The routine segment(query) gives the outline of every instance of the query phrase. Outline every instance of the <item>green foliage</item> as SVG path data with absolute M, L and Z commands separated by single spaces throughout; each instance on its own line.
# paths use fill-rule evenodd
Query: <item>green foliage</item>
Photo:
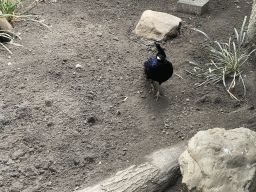
M 0 29 L 0 38 L 5 40 L 6 41 L 5 43 L 10 44 L 18 46 L 23 46 L 19 44 L 12 42 L 14 41 L 13 37 L 17 36 L 16 35 L 15 33 L 8 31 L 1 31 Z M 5 44 L 1 42 L 0 41 L 0 46 L 1 46 L 7 51 L 12 54 L 12 53 L 8 47 L 4 45 Z
M 1 10 L 3 14 L 7 14 L 14 15 L 12 14 L 17 13 L 17 9 L 19 4 L 20 4 L 20 1 L 18 0 L 8 1 L 10 0 L 0 0 L 0 10 Z M 10 16 L 8 16 L 7 19 L 9 21 L 13 18 Z
M 32 17 L 26 14 L 37 5 L 38 1 L 39 0 L 35 0 L 32 2 L 28 0 L 0 0 L 0 9 L 2 12 L 2 16 L 6 17 L 8 21 L 18 21 L 19 18 L 21 18 L 21 16 L 28 17 Z
M 210 51 L 210 62 L 205 64 L 202 68 L 199 64 L 190 61 L 190 65 L 191 64 L 195 65 L 193 72 L 187 71 L 189 73 L 194 75 L 198 77 L 204 78 L 203 82 L 198 85 L 200 86 L 207 83 L 214 84 L 222 81 L 224 86 L 231 97 L 237 99 L 230 91 L 235 87 L 237 78 L 242 82 L 244 89 L 244 96 L 246 93 L 246 89 L 244 81 L 241 74 L 242 74 L 241 67 L 245 64 L 249 57 L 255 50 L 255 49 L 248 54 L 248 50 L 242 51 L 242 46 L 245 40 L 246 32 L 244 32 L 244 28 L 246 21 L 246 17 L 245 17 L 241 28 L 239 34 L 236 28 L 234 28 L 236 39 L 232 41 L 232 37 L 229 37 L 228 43 L 219 43 L 218 41 L 214 41 L 204 32 L 198 29 L 194 28 L 192 29 L 198 32 L 203 34 L 210 42 L 210 44 L 206 44 Z M 227 86 L 226 79 L 231 76 L 232 80 L 231 83 Z
M 37 22 L 46 27 L 50 29 L 47 25 L 43 23 L 45 21 L 43 20 L 36 20 L 37 15 L 25 15 L 38 4 L 38 0 L 31 1 L 27 0 L 0 0 L 0 11 L 1 9 L 2 13 L 0 16 L 0 18 L 3 17 L 7 18 L 8 21 L 17 22 L 15 21 L 28 20 Z M 18 46 L 22 46 L 21 45 L 14 43 L 14 37 L 18 35 L 10 31 L 0 31 L 0 39 L 4 39 L 6 43 Z M 0 46 L 1 46 L 10 53 L 12 52 L 1 42 L 0 41 Z

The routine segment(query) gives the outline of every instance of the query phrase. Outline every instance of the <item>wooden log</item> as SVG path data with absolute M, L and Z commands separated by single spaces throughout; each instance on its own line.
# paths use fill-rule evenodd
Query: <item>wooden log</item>
M 178 162 L 179 155 L 185 150 L 186 141 L 176 146 L 165 149 L 160 150 L 146 157 L 147 162 L 139 165 L 133 165 L 126 169 L 118 172 L 112 177 L 101 182 L 93 187 L 89 187 L 76 192 L 158 192 L 162 191 L 172 184 L 175 184 L 176 180 L 180 177 L 180 170 Z

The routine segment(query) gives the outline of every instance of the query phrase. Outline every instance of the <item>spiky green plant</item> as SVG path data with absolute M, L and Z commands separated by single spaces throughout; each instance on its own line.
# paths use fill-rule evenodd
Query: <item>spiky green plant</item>
M 27 0 L 0 0 L 0 11 L 1 9 L 2 13 L 0 16 L 0 18 L 4 17 L 8 20 L 14 22 L 24 20 L 29 20 L 37 22 L 50 29 L 47 25 L 43 23 L 45 21 L 43 20 L 37 20 L 37 15 L 26 15 L 29 11 L 35 7 L 38 2 L 38 0 L 31 1 Z M 16 35 L 16 34 L 10 31 L 0 31 L 0 38 L 5 39 L 6 43 L 14 45 L 20 46 L 22 46 L 13 42 Z M 10 53 L 13 53 L 1 42 L 0 41 L 0 46 L 1 46 Z
M 244 97 L 246 93 L 246 89 L 244 81 L 242 77 L 242 73 L 241 68 L 246 62 L 251 54 L 256 50 L 254 49 L 249 54 L 247 50 L 242 51 L 242 46 L 245 41 L 246 32 L 244 32 L 244 28 L 246 21 L 247 17 L 245 16 L 242 26 L 239 33 L 235 27 L 234 29 L 236 37 L 236 42 L 231 40 L 233 39 L 229 37 L 228 43 L 219 43 L 218 41 L 214 41 L 204 32 L 198 29 L 194 28 L 192 29 L 198 32 L 203 34 L 210 42 L 210 44 L 206 44 L 210 51 L 210 62 L 205 64 L 206 66 L 201 67 L 200 65 L 194 62 L 190 61 L 188 63 L 195 65 L 193 73 L 192 71 L 186 71 L 198 77 L 204 78 L 204 81 L 197 86 L 209 83 L 211 84 L 215 84 L 222 81 L 224 86 L 232 98 L 238 99 L 230 91 L 235 87 L 236 83 L 236 78 L 239 78 L 243 85 L 244 91 Z M 231 83 L 227 86 L 226 80 L 228 77 L 232 77 Z
M 0 9 L 2 12 L 2 14 L 11 14 L 11 15 L 18 12 L 17 11 L 18 6 L 21 2 L 18 0 L 11 0 L 13 1 L 5 0 L 0 0 Z M 8 16 L 7 19 L 9 21 L 13 18 L 10 16 Z
M 4 31 L 0 30 L 0 38 L 4 39 L 6 39 L 4 40 L 8 42 L 5 42 L 5 43 L 14 45 L 18 46 L 22 46 L 22 45 L 15 43 L 14 42 L 13 36 L 14 38 L 16 35 L 16 34 L 10 31 Z M 0 45 L 6 50 L 10 53 L 12 54 L 12 53 L 8 47 L 4 45 L 4 43 L 0 42 Z
M 28 12 L 29 11 L 35 7 L 38 1 L 39 0 L 34 0 L 32 3 L 28 0 L 0 0 L 0 10 L 1 10 L 3 15 L 9 15 L 4 17 L 6 17 L 8 21 L 12 21 L 10 20 L 16 21 L 16 15 L 20 16 L 23 15 L 27 14 Z

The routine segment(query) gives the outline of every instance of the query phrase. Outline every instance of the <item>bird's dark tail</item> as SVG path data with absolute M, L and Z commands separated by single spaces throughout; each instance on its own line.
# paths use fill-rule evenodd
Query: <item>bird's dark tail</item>
M 164 51 L 161 47 L 160 44 L 155 43 L 156 46 L 158 51 L 157 56 L 158 56 L 162 59 L 166 58 L 166 55 Z

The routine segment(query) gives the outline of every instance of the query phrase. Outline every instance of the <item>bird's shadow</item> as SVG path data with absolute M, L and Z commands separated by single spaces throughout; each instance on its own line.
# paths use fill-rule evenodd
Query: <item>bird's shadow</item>
M 157 99 L 159 100 L 156 100 L 156 96 L 155 96 L 157 92 L 159 86 L 157 82 L 154 82 L 154 92 L 152 91 L 151 82 L 146 80 L 145 85 L 145 89 L 147 92 L 145 102 L 148 107 L 152 112 L 156 116 L 158 116 L 165 113 L 168 109 L 170 101 L 170 99 L 166 96 L 164 94 L 165 92 L 163 87 L 161 85 L 160 94 L 162 96 Z

